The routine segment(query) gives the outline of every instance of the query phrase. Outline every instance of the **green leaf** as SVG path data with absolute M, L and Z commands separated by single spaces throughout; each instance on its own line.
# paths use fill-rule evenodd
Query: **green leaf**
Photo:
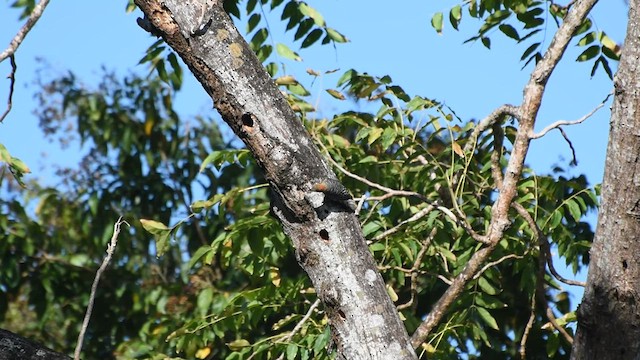
M 500 32 L 501 31 L 507 36 L 515 40 L 520 40 L 519 34 L 518 33 L 516 29 L 512 26 L 508 24 L 503 24 L 499 25 L 499 27 Z
M 443 14 L 442 12 L 438 12 L 433 15 L 433 16 L 431 20 L 431 24 L 438 34 L 442 34 L 443 22 Z
M 592 32 L 594 31 L 587 33 L 584 37 L 579 40 L 577 44 L 579 46 L 585 46 L 595 41 L 596 37 L 596 32 Z
M 279 55 L 285 58 L 297 61 L 302 61 L 302 59 L 296 52 L 292 51 L 289 47 L 284 44 L 280 43 L 279 42 L 276 46 L 276 50 Z
M 373 128 L 369 133 L 368 141 L 367 141 L 369 146 L 370 145 L 374 143 L 382 134 L 384 130 L 380 128 Z
M 298 351 L 298 347 L 295 343 L 291 343 L 287 346 L 286 351 L 286 356 L 287 360 L 291 360 L 295 359 L 296 356 Z
M 304 48 L 308 47 L 315 43 L 321 36 L 323 32 L 319 29 L 315 29 L 310 33 L 309 33 L 303 41 L 301 47 Z
M 249 33 L 254 30 L 259 23 L 261 19 L 261 15 L 258 13 L 253 13 L 247 22 L 247 28 L 246 32 Z
M 140 221 L 144 229 L 150 233 L 154 235 L 159 235 L 172 230 L 169 228 L 164 224 L 160 222 L 153 220 L 144 219 L 140 219 Z
M 197 300 L 197 307 L 202 315 L 206 315 L 210 313 L 210 307 L 212 303 L 213 299 L 214 292 L 212 287 L 207 287 L 201 291 L 198 295 Z
M 458 30 L 458 27 L 461 20 L 462 15 L 461 11 L 461 7 L 460 5 L 456 5 L 450 10 L 449 19 L 452 26 L 455 30 Z
M 495 319 L 490 313 L 488 310 L 481 307 L 476 307 L 476 309 L 481 319 L 490 327 L 495 330 L 499 330 L 498 324 L 497 323 Z
M 311 18 L 312 18 L 317 26 L 323 27 L 325 26 L 325 22 L 323 16 L 316 10 L 311 7 L 307 4 L 303 2 L 299 4 L 299 9 L 302 14 Z
M 480 277 L 478 280 L 478 284 L 482 291 L 490 295 L 495 295 L 499 292 L 495 287 L 491 285 L 485 277 Z
M 580 54 L 576 60 L 576 61 L 581 62 L 587 61 L 594 58 L 595 57 L 600 54 L 600 46 L 596 45 L 592 45 Z
M 193 268 L 196 263 L 204 256 L 208 253 L 213 251 L 212 247 L 208 245 L 206 245 L 199 248 L 196 251 L 189 260 L 187 267 L 189 269 Z
M 238 351 L 251 345 L 250 342 L 244 339 L 239 339 L 231 342 L 227 344 L 229 348 L 233 351 Z
M 325 347 L 331 335 L 330 328 L 326 326 L 324 331 L 320 336 L 316 337 L 316 339 L 314 343 L 313 349 L 316 356 L 317 357 Z
M 338 43 L 345 43 L 349 41 L 348 38 L 336 30 L 332 28 L 327 27 L 325 30 L 326 31 L 328 36 L 334 41 Z
M 397 135 L 396 130 L 390 127 L 387 127 L 384 131 L 382 135 L 381 141 L 381 145 L 384 149 L 388 149 L 394 142 L 396 138 Z

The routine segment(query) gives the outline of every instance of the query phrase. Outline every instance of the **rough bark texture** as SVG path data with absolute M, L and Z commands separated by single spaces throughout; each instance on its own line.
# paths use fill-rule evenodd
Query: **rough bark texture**
M 335 177 L 299 120 L 223 9 L 220 1 L 181 1 L 135 0 L 137 4 L 169 45 L 178 53 L 214 101 L 215 106 L 224 120 L 245 143 L 264 172 L 274 194 L 273 209 L 293 243 L 298 261 L 309 275 L 328 314 L 338 355 L 342 359 L 416 359 L 404 326 L 386 292 L 385 285 L 368 250 L 357 217 L 345 208 L 321 200 L 322 194 L 311 191 L 312 186 L 319 181 L 333 181 Z
M 629 4 L 629 20 L 625 43 L 618 71 L 614 80 L 615 96 L 612 110 L 611 125 L 602 191 L 602 200 L 594 242 L 590 253 L 591 258 L 584 298 L 578 310 L 578 326 L 571 357 L 573 359 L 614 359 L 619 360 L 640 358 L 640 125 L 640 1 L 632 0 Z
M 39 344 L 26 339 L 6 330 L 0 329 L 0 360 L 14 360 L 18 359 L 25 360 L 67 360 L 71 359 L 70 357 L 53 351 Z

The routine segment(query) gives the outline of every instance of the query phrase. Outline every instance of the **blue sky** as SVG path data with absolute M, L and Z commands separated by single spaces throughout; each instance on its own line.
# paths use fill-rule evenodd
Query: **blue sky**
M 459 33 L 447 25 L 443 34 L 439 35 L 431 28 L 430 19 L 436 11 L 446 12 L 457 2 L 405 0 L 392 5 L 388 2 L 359 0 L 345 1 L 332 0 L 316 1 L 310 0 L 310 4 L 323 14 L 329 26 L 339 30 L 352 42 L 335 46 L 317 46 L 299 51 L 304 60 L 301 64 L 287 62 L 287 69 L 308 86 L 312 79 L 304 74 L 307 68 L 323 71 L 339 68 L 343 71 L 352 68 L 375 75 L 389 75 L 410 94 L 439 99 L 453 108 L 462 119 L 481 118 L 503 103 L 519 104 L 532 64 L 521 71 L 520 56 L 528 45 L 517 45 L 497 32 L 492 35 L 492 50 L 485 49 L 480 42 L 463 44 L 481 24 L 464 16 Z M 74 165 L 79 158 L 79 145 L 62 150 L 44 140 L 32 111 L 36 103 L 33 99 L 35 72 L 41 67 L 35 59 L 43 58 L 57 71 L 71 70 L 88 85 L 95 84 L 101 74 L 101 65 L 124 76 L 130 71 L 145 72 L 146 68 L 137 64 L 147 48 L 155 40 L 137 26 L 135 21 L 140 12 L 125 14 L 126 1 L 52 1 L 43 16 L 17 52 L 18 72 L 12 112 L 0 126 L 0 141 L 12 154 L 26 162 L 34 172 L 31 176 L 54 184 L 50 164 Z M 557 120 L 572 120 L 582 117 L 598 105 L 612 89 L 611 82 L 602 71 L 590 78 L 591 63 L 574 63 L 581 49 L 571 46 L 549 83 L 538 120 L 537 130 Z M 592 185 L 602 180 L 609 123 L 610 103 L 583 124 L 565 129 L 576 150 L 579 165 L 572 170 L 573 174 L 586 174 Z M 565 158 L 564 165 L 571 159 L 571 151 L 558 132 L 554 131 L 533 143 L 527 162 L 538 173 L 548 173 L 552 165 Z M 624 37 L 627 13 L 626 4 L 621 0 L 598 2 L 591 16 L 597 29 L 606 31 L 611 38 L 620 43 Z M 182 115 L 212 112 L 212 102 L 189 73 L 185 78 L 184 91 L 177 96 L 176 107 Z M 334 86 L 339 73 L 314 83 L 310 90 L 318 96 L 312 103 L 317 104 L 321 115 L 329 116 L 335 109 L 335 101 L 321 89 Z M 0 12 L 0 44 L 7 44 L 23 23 L 18 20 L 18 12 L 8 8 L 6 1 Z M 274 41 L 291 44 L 293 34 L 283 34 L 277 8 L 270 20 Z M 6 61 L 0 64 L 0 111 L 4 110 L 9 82 L 3 78 L 11 69 Z M 551 22 L 547 31 L 539 33 L 536 40 L 548 45 L 556 26 Z M 298 52 L 299 42 L 290 47 Z

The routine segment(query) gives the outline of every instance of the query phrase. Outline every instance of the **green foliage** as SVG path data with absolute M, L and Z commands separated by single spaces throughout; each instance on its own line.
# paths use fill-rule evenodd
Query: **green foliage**
M 479 41 L 489 50 L 491 46 L 491 36 L 498 31 L 507 37 L 519 43 L 528 43 L 526 50 L 522 53 L 521 60 L 525 62 L 523 68 L 533 61 L 537 63 L 541 58 L 544 50 L 541 46 L 544 39 L 544 34 L 550 26 L 550 19 L 558 26 L 566 15 L 570 5 L 563 6 L 554 2 L 527 0 L 471 0 L 454 6 L 449 11 L 449 24 L 458 31 L 463 18 L 463 8 L 467 8 L 468 16 L 483 21 L 476 34 L 464 42 Z M 586 19 L 573 36 L 577 37 L 587 32 L 577 43 L 578 46 L 587 47 L 576 60 L 580 62 L 594 60 L 591 73 L 593 77 L 601 64 L 609 79 L 614 77 L 608 60 L 619 60 L 621 48 L 603 32 L 592 30 L 593 26 L 591 19 Z M 431 25 L 440 35 L 445 27 L 443 12 L 436 12 L 431 19 Z M 594 41 L 598 43 L 591 45 Z

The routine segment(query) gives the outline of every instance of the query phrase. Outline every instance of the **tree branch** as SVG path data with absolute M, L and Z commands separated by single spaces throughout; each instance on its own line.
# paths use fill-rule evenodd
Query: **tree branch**
M 7 77 L 10 81 L 9 87 L 9 91 L 6 110 L 0 116 L 0 122 L 1 124 L 12 109 L 12 97 L 14 92 L 15 78 L 15 74 L 17 70 L 17 66 L 15 61 L 15 57 L 13 54 L 9 56 L 10 62 L 12 69 L 10 73 Z
M 432 330 L 440 321 L 453 302 L 462 292 L 469 281 L 488 259 L 509 225 L 508 211 L 516 194 L 516 186 L 521 175 L 530 140 L 530 134 L 535 124 L 535 120 L 538 113 L 547 81 L 564 53 L 573 35 L 597 0 L 578 0 L 566 15 L 565 20 L 555 34 L 548 49 L 542 59 L 536 64 L 529 81 L 524 89 L 524 96 L 522 104 L 512 112 L 517 116 L 520 126 L 516 135 L 513 148 L 498 197 L 492 208 L 492 216 L 487 236 L 490 243 L 487 247 L 481 249 L 473 255 L 461 273 L 454 279 L 453 283 L 436 303 L 429 314 L 413 335 L 411 340 L 414 348 L 420 346 L 428 337 Z M 494 111 L 496 115 L 504 112 Z
M 17 49 L 25 38 L 26 36 L 40 18 L 49 2 L 49 0 L 41 0 L 34 8 L 25 24 L 23 26 L 14 37 L 11 41 L 7 49 L 0 53 L 0 62 L 4 61 L 8 57 L 14 55 Z
M 107 248 L 107 253 L 96 273 L 91 289 L 91 291 L 85 315 L 79 335 L 74 353 L 74 360 L 79 360 L 83 344 L 84 336 L 87 329 L 92 312 L 98 285 L 102 274 L 106 269 L 115 251 L 121 226 L 123 224 L 129 225 L 126 221 L 122 220 L 122 216 L 120 216 L 114 225 L 114 229 L 113 234 Z
M 542 130 L 538 133 L 535 133 L 530 136 L 531 139 L 537 139 L 542 137 L 552 130 L 564 126 L 580 124 L 592 116 L 601 108 L 602 108 L 613 94 L 611 91 L 605 98 L 602 102 L 591 111 L 587 114 L 580 118 L 576 120 L 560 120 L 553 123 L 549 125 Z

